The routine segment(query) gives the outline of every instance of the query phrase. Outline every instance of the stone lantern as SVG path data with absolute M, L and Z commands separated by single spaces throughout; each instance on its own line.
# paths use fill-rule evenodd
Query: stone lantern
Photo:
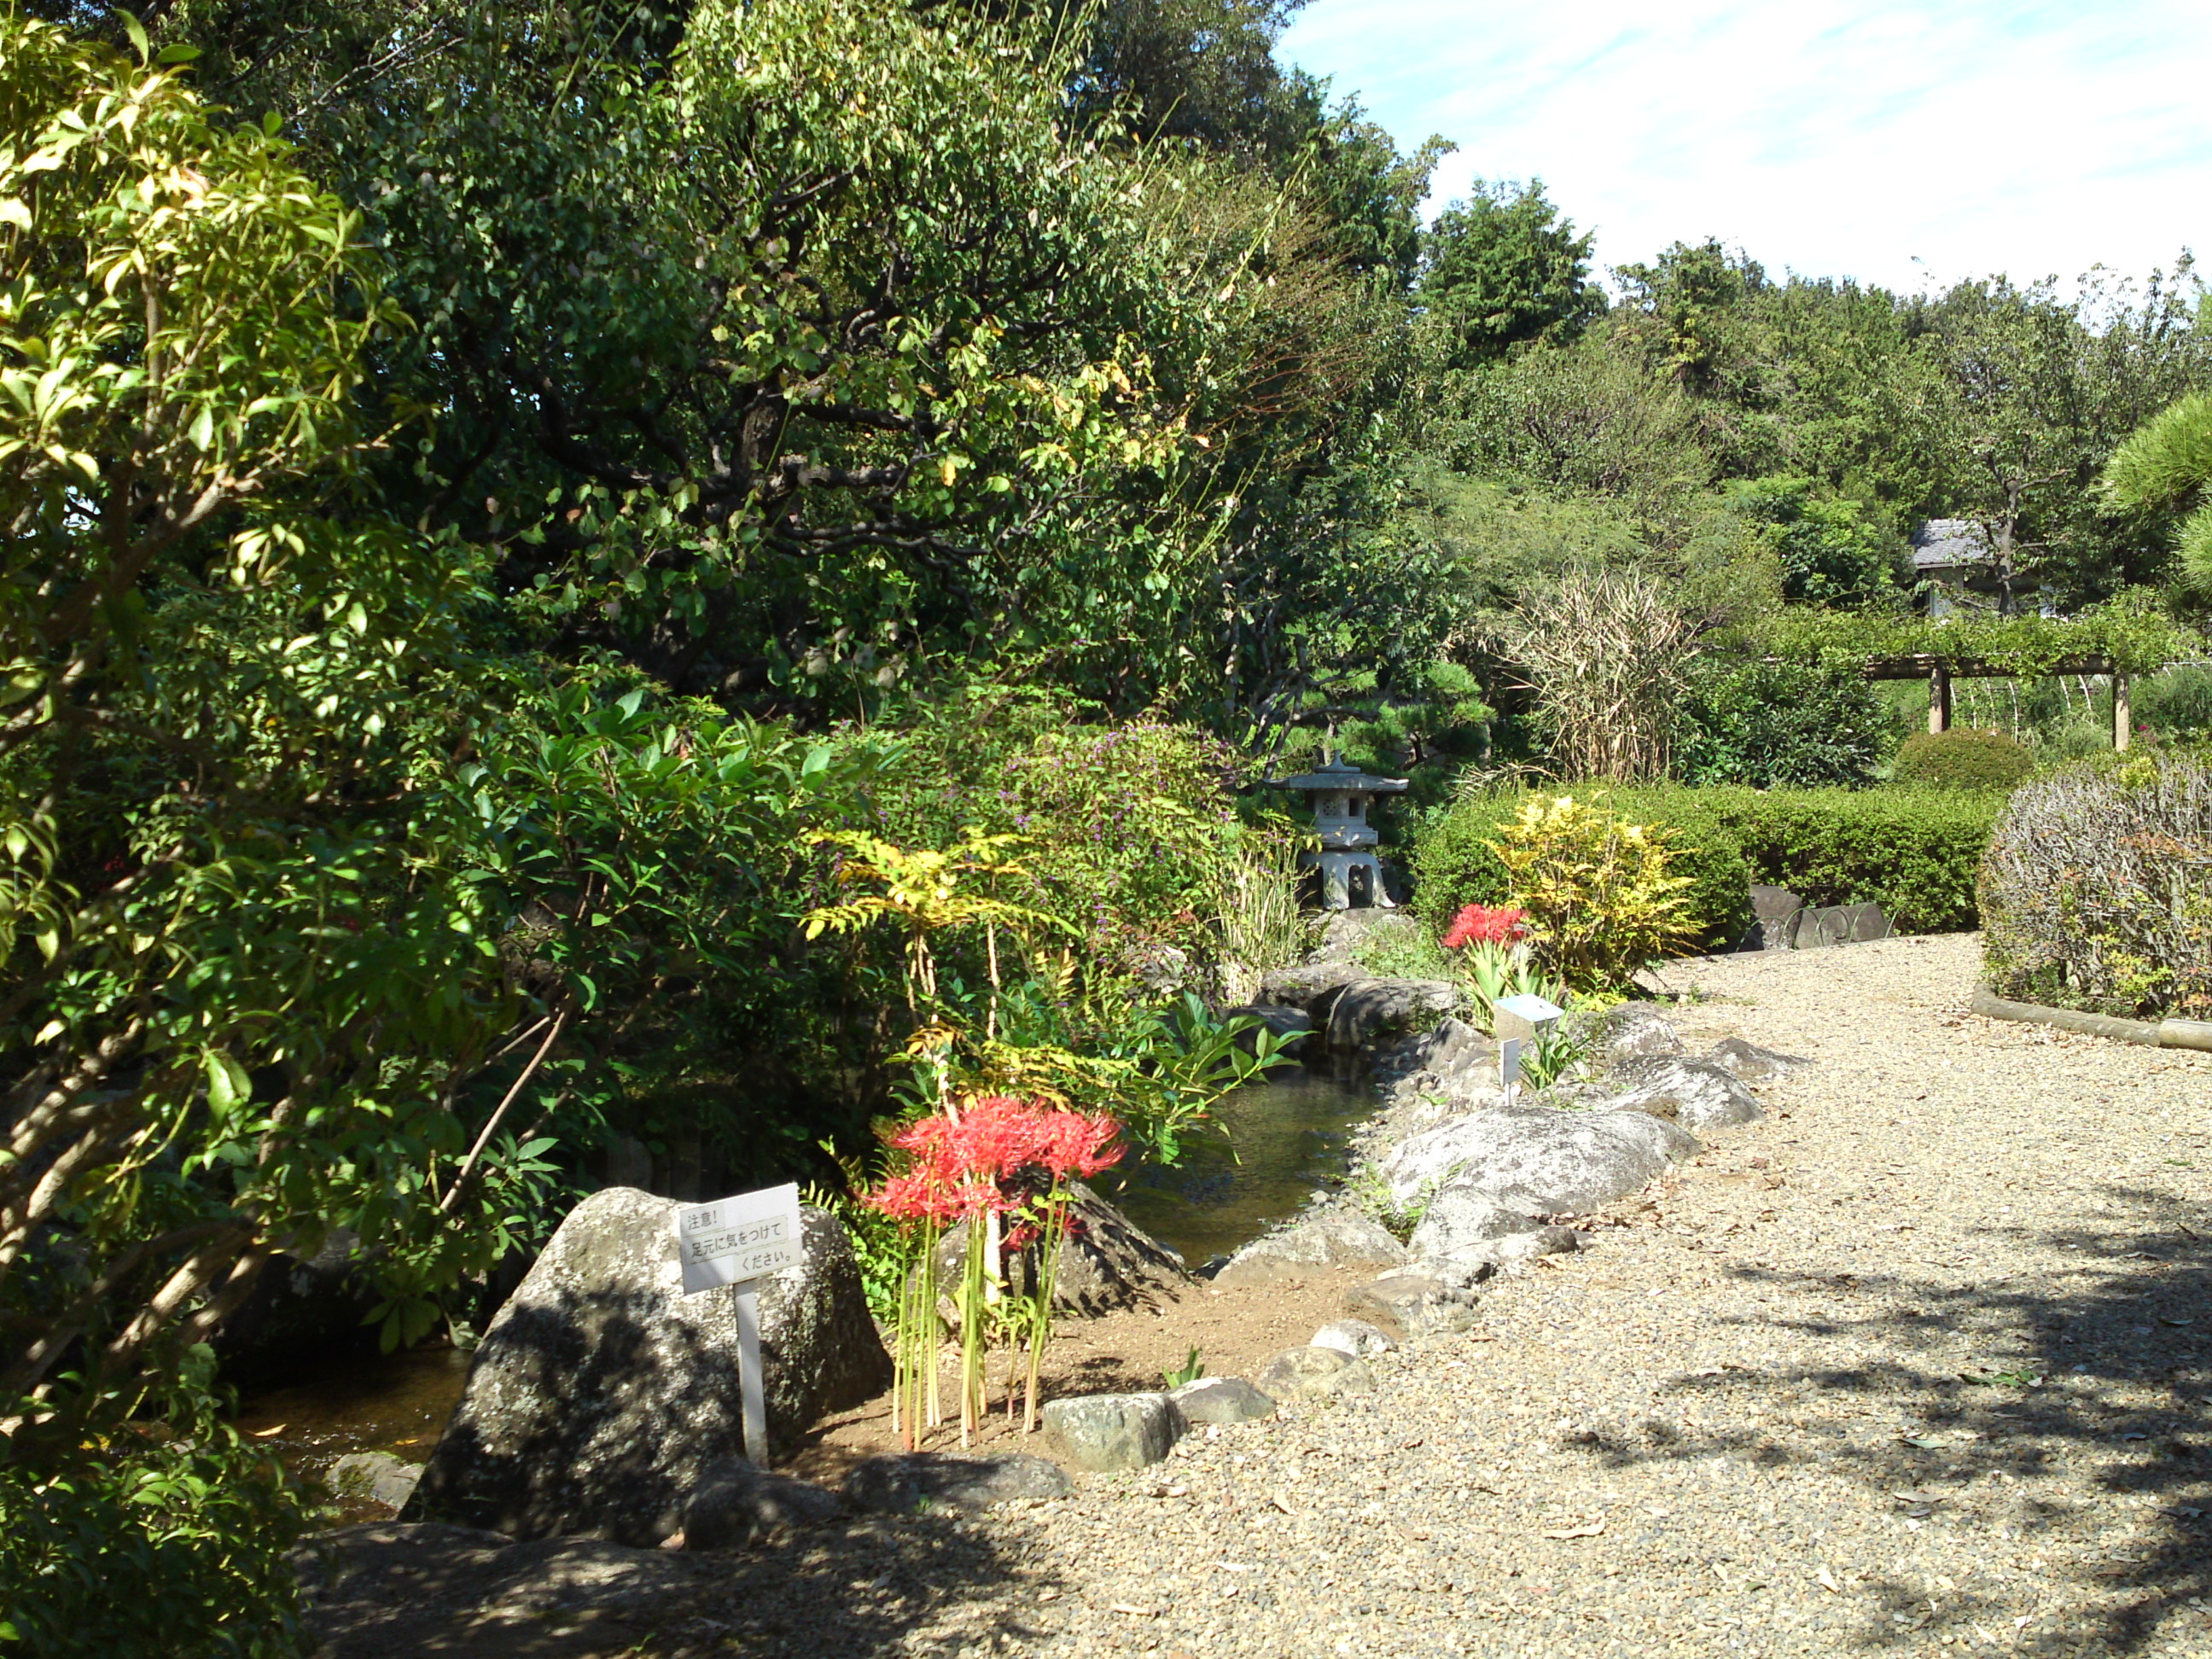
M 1337 758 L 1328 759 L 1313 773 L 1270 781 L 1270 786 L 1310 795 L 1320 851 L 1302 855 L 1302 866 L 1320 871 L 1322 908 L 1331 910 L 1364 908 L 1391 908 L 1376 853 L 1379 836 L 1368 821 L 1368 808 L 1379 793 L 1405 792 L 1409 781 L 1368 775 Z

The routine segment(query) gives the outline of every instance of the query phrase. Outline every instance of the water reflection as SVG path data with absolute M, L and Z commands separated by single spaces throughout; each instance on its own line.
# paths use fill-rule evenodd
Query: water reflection
M 1210 1133 L 1186 1145 L 1183 1158 L 1175 1168 L 1145 1166 L 1124 1172 L 1105 1189 L 1137 1224 L 1179 1250 L 1194 1267 L 1233 1251 L 1296 1211 L 1316 1186 L 1341 1174 L 1347 1164 L 1347 1132 L 1375 1109 L 1370 1097 L 1322 1073 L 1288 1068 L 1267 1082 L 1234 1092 L 1213 1109 L 1225 1135 Z
M 337 1457 L 356 1451 L 385 1451 L 409 1462 L 424 1462 L 459 1400 L 469 1356 L 444 1346 L 343 1362 L 314 1381 L 257 1396 L 243 1404 L 236 1421 L 241 1431 L 274 1447 L 286 1465 L 298 1474 L 319 1479 Z

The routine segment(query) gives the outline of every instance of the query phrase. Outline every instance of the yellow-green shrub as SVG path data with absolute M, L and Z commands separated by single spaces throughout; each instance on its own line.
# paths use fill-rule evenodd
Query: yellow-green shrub
M 1528 913 L 1535 952 L 1547 967 L 1579 990 L 1622 985 L 1638 971 L 1680 947 L 1694 934 L 1686 897 L 1691 881 L 1669 873 L 1668 836 L 1650 826 L 1624 822 L 1592 799 L 1539 794 L 1527 800 L 1516 817 L 1500 825 L 1492 849 L 1509 876 L 1511 902 Z

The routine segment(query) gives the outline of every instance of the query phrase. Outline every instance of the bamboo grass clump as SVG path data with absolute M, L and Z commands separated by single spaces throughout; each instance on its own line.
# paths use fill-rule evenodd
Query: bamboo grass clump
M 1633 570 L 1571 569 L 1553 592 L 1528 598 L 1501 632 L 1504 653 L 1523 667 L 1551 743 L 1553 766 L 1561 778 L 1634 782 L 1663 778 L 1671 766 L 1673 725 L 1692 637 L 1688 620 L 1652 579 Z

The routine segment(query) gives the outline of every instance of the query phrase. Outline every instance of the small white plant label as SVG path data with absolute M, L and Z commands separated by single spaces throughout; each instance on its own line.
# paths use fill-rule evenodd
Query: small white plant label
M 1498 1000 L 1493 1006 L 1516 1015 L 1533 1025 L 1540 1025 L 1561 1018 L 1565 1011 L 1546 999 L 1532 994 L 1522 994 Z

